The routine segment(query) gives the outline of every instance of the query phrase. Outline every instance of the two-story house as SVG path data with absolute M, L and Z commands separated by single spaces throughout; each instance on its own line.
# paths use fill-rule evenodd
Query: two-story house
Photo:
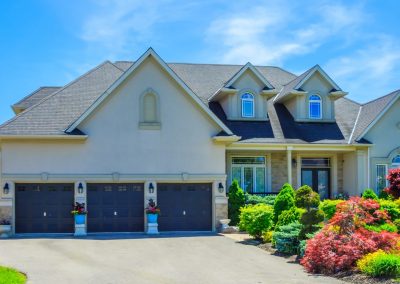
M 244 190 L 250 193 L 263 194 L 279 191 L 283 183 L 290 182 L 295 188 L 307 183 L 324 198 L 332 197 L 340 193 L 359 195 L 367 186 L 380 191 L 385 185 L 384 177 L 388 168 L 400 166 L 400 146 L 399 91 L 365 104 L 359 104 L 346 98 L 346 93 L 317 65 L 298 76 L 277 67 L 244 65 L 188 64 L 166 63 L 150 48 L 136 61 L 104 62 L 63 87 L 42 87 L 12 106 L 16 116 L 0 126 L 0 218 L 11 218 L 15 233 L 73 233 L 74 227 L 70 211 L 73 201 L 86 202 L 88 212 L 86 228 L 89 233 L 102 232 L 126 232 L 143 231 L 145 226 L 144 208 L 151 197 L 163 210 L 159 220 L 160 231 L 213 231 L 227 215 L 227 203 L 226 190 L 234 179 L 238 180 Z

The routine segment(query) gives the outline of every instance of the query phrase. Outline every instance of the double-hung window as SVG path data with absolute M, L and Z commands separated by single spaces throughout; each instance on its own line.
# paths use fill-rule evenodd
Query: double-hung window
M 253 193 L 266 193 L 266 157 L 262 156 L 258 157 L 233 157 L 232 160 L 231 174 L 232 180 L 237 180 L 242 189 L 246 192 Z
M 254 117 L 254 96 L 250 93 L 246 93 L 241 96 L 242 118 L 243 117 L 247 118 L 251 118 Z
M 388 171 L 388 167 L 387 164 L 377 164 L 376 167 L 376 192 L 379 193 L 387 186 L 387 182 L 386 177 Z
M 309 98 L 309 118 L 312 119 L 321 119 L 322 117 L 322 100 L 320 96 L 318 95 L 311 95 Z

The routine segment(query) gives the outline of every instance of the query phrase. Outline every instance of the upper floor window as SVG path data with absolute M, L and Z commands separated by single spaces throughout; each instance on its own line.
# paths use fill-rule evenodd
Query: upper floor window
M 309 98 L 309 118 L 312 119 L 321 119 L 322 117 L 322 101 L 320 96 L 318 95 L 311 95 Z
M 242 117 L 250 118 L 254 117 L 254 96 L 250 93 L 246 93 L 241 96 L 242 113 Z

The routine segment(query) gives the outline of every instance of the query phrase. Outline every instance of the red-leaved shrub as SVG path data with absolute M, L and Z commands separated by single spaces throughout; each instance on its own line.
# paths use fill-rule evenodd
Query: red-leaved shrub
M 395 169 L 389 170 L 389 173 L 386 178 L 389 182 L 389 186 L 386 188 L 385 189 L 386 192 L 391 195 L 396 199 L 400 198 L 400 168 Z
M 366 225 L 380 224 L 386 222 L 390 222 L 387 212 L 380 210 L 380 206 L 378 202 L 370 199 L 362 199 L 358 197 L 353 197 L 348 200 L 337 205 L 337 210 L 334 216 L 324 228 L 312 239 L 308 240 L 304 257 L 301 262 L 308 272 L 330 274 L 335 273 L 353 268 L 357 260 L 366 254 L 380 249 L 387 251 L 397 248 L 399 237 L 398 233 L 381 232 L 379 233 L 367 230 L 363 227 Z

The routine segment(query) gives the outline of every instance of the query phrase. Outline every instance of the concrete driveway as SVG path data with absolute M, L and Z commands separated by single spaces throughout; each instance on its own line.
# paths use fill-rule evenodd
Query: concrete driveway
M 89 237 L 84 239 L 64 238 L 23 238 L 4 240 L 0 240 L 0 265 L 12 266 L 26 273 L 31 284 L 77 284 L 86 283 L 90 284 L 159 283 L 183 283 L 187 284 L 226 283 L 326 283 L 344 283 L 332 278 L 313 276 L 306 274 L 298 264 L 289 263 L 283 258 L 272 255 L 256 247 L 238 243 L 231 239 L 221 236 L 211 235 L 165 235 L 151 238 L 137 235 Z

